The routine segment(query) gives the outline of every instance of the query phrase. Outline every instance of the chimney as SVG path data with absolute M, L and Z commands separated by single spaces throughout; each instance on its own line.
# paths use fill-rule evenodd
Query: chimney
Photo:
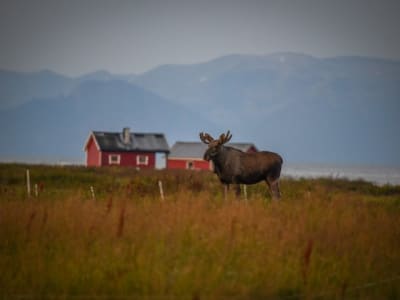
M 128 127 L 124 127 L 126 128 L 123 128 L 122 136 L 123 138 L 123 142 L 126 144 L 130 144 L 131 140 L 130 135 L 130 128 Z

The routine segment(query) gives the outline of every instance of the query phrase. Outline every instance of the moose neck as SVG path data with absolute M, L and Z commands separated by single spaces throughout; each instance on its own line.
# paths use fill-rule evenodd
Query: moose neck
M 221 146 L 220 151 L 219 149 L 218 153 L 212 160 L 216 169 L 219 170 L 220 170 L 225 163 L 227 156 L 226 154 L 227 150 L 224 146 Z

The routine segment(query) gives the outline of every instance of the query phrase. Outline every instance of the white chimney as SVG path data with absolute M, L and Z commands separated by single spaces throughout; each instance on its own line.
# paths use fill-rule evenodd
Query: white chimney
M 123 128 L 122 136 L 123 138 L 123 142 L 126 144 L 130 144 L 131 141 L 130 136 L 130 128 L 128 127 L 124 127 L 126 128 Z

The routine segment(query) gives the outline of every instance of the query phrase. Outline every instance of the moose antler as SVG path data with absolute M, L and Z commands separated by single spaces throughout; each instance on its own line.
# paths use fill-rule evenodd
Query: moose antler
M 203 143 L 208 144 L 213 141 L 215 140 L 207 133 L 200 132 L 202 133 L 199 134 L 200 138 L 200 139 Z
M 219 138 L 219 144 L 221 144 L 221 145 L 226 143 L 229 142 L 232 137 L 232 134 L 231 136 L 229 129 L 226 134 L 221 134 Z

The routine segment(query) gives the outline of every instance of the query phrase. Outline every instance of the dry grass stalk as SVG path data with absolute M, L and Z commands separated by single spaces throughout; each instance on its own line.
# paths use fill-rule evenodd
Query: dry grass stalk
M 118 220 L 117 233 L 116 235 L 118 238 L 122 237 L 123 234 L 125 221 L 126 205 L 125 201 L 124 201 L 122 206 L 120 212 Z
M 233 295 L 241 299 L 286 299 L 293 294 L 316 299 L 321 293 L 326 298 L 341 298 L 345 296 L 360 299 L 395 299 L 400 293 L 398 271 L 400 267 L 400 233 L 399 202 L 400 190 L 393 187 L 378 188 L 362 183 L 309 180 L 284 180 L 282 185 L 285 197 L 278 204 L 265 198 L 263 185 L 248 187 L 249 202 L 236 201 L 233 195 L 225 202 L 219 181 L 205 173 L 144 172 L 133 175 L 129 170 L 109 169 L 94 170 L 83 168 L 70 170 L 70 177 L 64 175 L 67 169 L 52 169 L 39 172 L 35 168 L 35 178 L 46 183 L 46 190 L 35 203 L 27 201 L 24 178 L 4 181 L 0 187 L 0 264 L 2 271 L 0 278 L 0 299 L 15 294 L 28 294 L 35 298 L 45 298 L 49 295 L 66 295 L 62 298 L 82 297 L 102 299 L 125 294 L 134 298 L 198 298 L 223 299 Z M 156 182 L 161 179 L 168 189 L 168 196 L 162 204 Z M 88 201 L 88 185 L 99 186 L 96 191 L 97 201 Z M 125 188 L 131 180 L 132 190 Z
M 106 215 L 109 214 L 112 208 L 113 204 L 113 198 L 111 195 L 108 199 L 106 206 Z
M 36 210 L 33 210 L 29 215 L 27 224 L 26 225 L 26 235 L 28 239 L 30 235 L 33 222 L 36 216 Z
M 313 247 L 314 243 L 312 239 L 309 239 L 306 247 L 304 250 L 302 258 L 302 264 L 301 266 L 303 283 L 304 283 L 306 286 L 309 273 L 310 264 L 311 260 L 311 256 L 313 251 Z

